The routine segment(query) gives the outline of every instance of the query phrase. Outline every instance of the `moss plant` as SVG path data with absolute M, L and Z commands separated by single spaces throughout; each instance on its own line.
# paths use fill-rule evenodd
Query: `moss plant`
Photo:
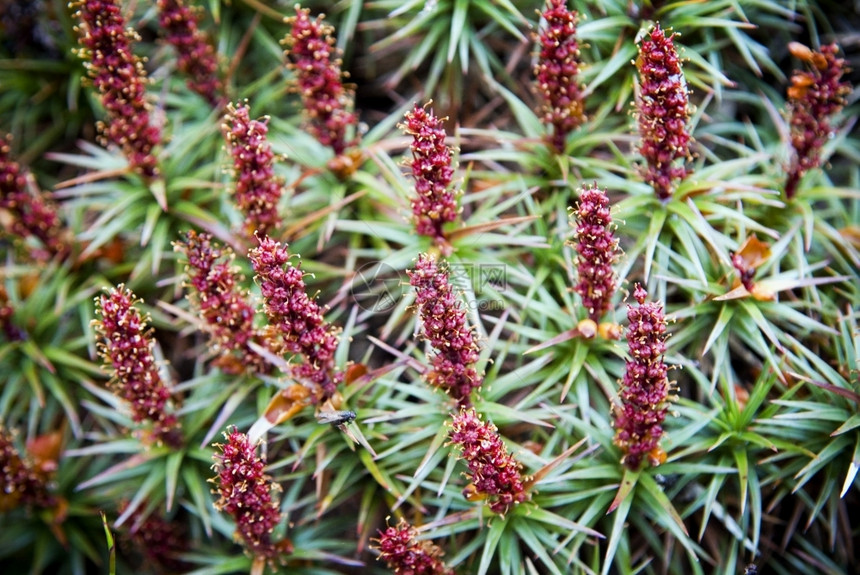
M 854 574 L 860 513 L 860 177 L 853 45 L 841 31 L 851 9 L 816 0 L 631 1 L 481 0 L 307 2 L 307 6 L 258 1 L 9 0 L 0 9 L 0 569 L 3 573 L 496 574 Z

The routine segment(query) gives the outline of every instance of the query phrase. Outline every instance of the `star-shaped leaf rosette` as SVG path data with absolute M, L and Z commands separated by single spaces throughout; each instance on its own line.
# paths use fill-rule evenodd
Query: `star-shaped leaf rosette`
M 787 270 L 765 277 L 756 279 L 760 270 L 771 271 L 776 263 L 785 252 L 788 246 L 787 240 L 793 236 L 787 235 L 776 247 L 778 253 L 772 253 L 771 245 L 759 239 L 756 234 L 751 234 L 731 256 L 731 261 L 734 271 L 728 291 L 713 298 L 714 302 L 720 302 L 748 298 L 761 302 L 772 302 L 777 300 L 778 294 L 792 290 L 826 284 L 847 281 L 849 276 L 832 276 L 809 277 L 801 270 Z M 816 268 L 823 267 L 820 263 Z

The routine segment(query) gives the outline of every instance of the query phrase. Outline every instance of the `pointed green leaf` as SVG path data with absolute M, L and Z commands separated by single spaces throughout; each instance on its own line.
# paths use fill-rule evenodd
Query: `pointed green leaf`
M 736 446 L 733 451 L 733 455 L 738 468 L 738 478 L 740 489 L 740 516 L 744 515 L 747 503 L 747 498 L 749 474 L 749 468 L 747 454 L 746 450 L 741 446 Z
M 613 559 L 620 544 L 626 521 L 634 499 L 632 492 L 633 487 L 637 483 L 638 472 L 633 476 L 632 471 L 629 477 L 627 472 L 619 490 L 619 496 L 625 485 L 630 485 L 627 489 L 627 494 L 621 497 L 617 496 L 610 509 L 615 511 L 613 524 L 609 537 L 601 575 L 609 575 L 613 564 Z
M 860 467 L 860 438 L 859 436 L 855 444 L 855 448 L 851 462 L 850 461 L 849 466 L 840 494 L 840 498 L 844 498 L 854 481 Z
M 113 536 L 107 521 L 107 518 L 104 512 L 100 512 L 106 539 L 109 556 L 109 575 L 116 575 L 116 550 Z
M 490 524 L 481 556 L 481 560 L 478 567 L 477 575 L 486 575 L 490 568 L 495 552 L 500 540 L 504 534 L 506 525 L 506 521 L 501 519 L 495 518 Z

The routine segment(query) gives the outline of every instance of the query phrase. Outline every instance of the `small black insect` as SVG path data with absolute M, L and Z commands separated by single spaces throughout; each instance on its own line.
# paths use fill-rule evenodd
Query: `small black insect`
M 346 410 L 339 410 L 334 411 L 323 411 L 317 414 L 317 419 L 320 424 L 324 424 L 328 423 L 335 427 L 339 427 L 348 424 L 355 420 L 357 416 L 354 411 Z

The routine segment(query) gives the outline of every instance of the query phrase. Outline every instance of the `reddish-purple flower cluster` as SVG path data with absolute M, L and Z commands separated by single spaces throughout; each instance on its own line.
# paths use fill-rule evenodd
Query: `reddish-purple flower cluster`
M 453 162 L 450 148 L 445 145 L 446 134 L 444 129 L 443 120 L 434 115 L 432 110 L 428 111 L 429 104 L 422 107 L 415 105 L 412 111 L 405 113 L 406 123 L 400 125 L 402 130 L 414 138 L 411 145 L 412 159 L 410 164 L 415 183 L 417 197 L 412 200 L 412 209 L 417 232 L 435 239 L 438 244 L 446 245 L 443 225 L 456 220 L 459 212 L 456 200 L 458 192 L 451 188 L 453 172 Z
M 137 423 L 148 422 L 152 423 L 152 439 L 174 447 L 180 446 L 182 441 L 178 419 L 167 410 L 170 392 L 161 379 L 153 352 L 154 341 L 146 319 L 134 306 L 136 299 L 133 293 L 121 284 L 96 298 L 96 313 L 102 318 L 93 322 L 96 333 L 99 337 L 98 350 L 105 363 L 105 367 L 112 371 L 111 386 L 118 395 L 130 404 L 133 421 Z
M 57 503 L 56 499 L 50 492 L 45 474 L 41 472 L 34 463 L 27 458 L 23 457 L 14 444 L 12 434 L 0 424 L 0 512 L 8 511 L 22 505 L 26 507 L 51 507 Z
M 526 479 L 522 474 L 522 465 L 506 449 L 495 425 L 489 422 L 482 422 L 474 408 L 462 408 L 459 414 L 454 415 L 449 435 L 451 442 L 459 447 L 469 469 L 472 484 L 463 491 L 468 500 L 480 497 L 488 498 L 490 510 L 503 516 L 512 506 L 527 501 L 530 497 L 526 487 Z
M 425 375 L 428 383 L 444 390 L 462 406 L 470 406 L 472 391 L 481 388 L 482 378 L 475 369 L 475 364 L 479 358 L 479 348 L 473 330 L 466 324 L 466 311 L 453 291 L 446 270 L 439 267 L 434 259 L 422 254 L 417 261 L 414 269 L 407 272 L 410 278 L 410 283 L 416 290 L 416 304 L 422 325 L 422 334 L 436 352 L 431 360 L 432 370 Z
M 631 360 L 626 362 L 626 370 L 619 395 L 620 405 L 615 406 L 614 425 L 616 429 L 615 444 L 619 446 L 624 454 L 622 462 L 630 469 L 637 470 L 646 456 L 651 464 L 657 466 L 665 460 L 665 454 L 659 445 L 663 430 L 662 425 L 668 409 L 667 405 L 670 386 L 667 376 L 668 369 L 663 360 L 666 349 L 666 322 L 661 305 L 651 302 L 646 303 L 647 292 L 637 283 L 633 297 L 640 303 L 638 307 L 628 306 L 628 315 L 629 324 L 627 338 Z
M 15 311 L 9 300 L 8 294 L 4 286 L 0 283 L 0 331 L 5 337 L 8 342 L 17 341 L 22 341 L 26 339 L 26 332 L 16 325 L 13 319 Z
M 788 172 L 785 188 L 786 197 L 792 198 L 795 194 L 800 180 L 806 172 L 819 166 L 821 162 L 820 150 L 832 133 L 830 119 L 841 110 L 844 105 L 846 96 L 851 90 L 850 83 L 840 81 L 846 69 L 844 59 L 835 57 L 839 49 L 836 44 L 823 46 L 820 52 L 815 52 L 799 43 L 791 43 L 790 48 L 792 54 L 809 64 L 809 71 L 796 71 L 792 77 L 792 85 L 788 90 L 791 133 L 791 142 L 794 153 Z
M 230 515 L 236 523 L 236 534 L 252 557 L 271 560 L 290 553 L 293 549 L 288 539 L 272 542 L 272 532 L 282 519 L 277 499 L 272 496 L 272 490 L 278 487 L 265 472 L 265 462 L 247 436 L 234 428 L 225 433 L 226 443 L 215 445 L 221 452 L 214 454 L 216 475 L 214 479 L 220 499 L 214 504 L 217 509 Z
M 337 155 L 341 155 L 353 142 L 347 140 L 347 129 L 357 123 L 356 115 L 346 109 L 353 99 L 342 82 L 341 60 L 337 56 L 332 27 L 323 23 L 323 14 L 312 20 L 309 10 L 296 5 L 296 16 L 288 19 L 292 26 L 291 32 L 284 39 L 288 66 L 296 73 L 299 91 L 307 114 L 310 118 L 310 130 L 320 143 L 332 148 Z
M 319 391 L 319 399 L 329 398 L 335 393 L 337 384 L 342 380 L 343 374 L 334 370 L 334 356 L 339 340 L 336 330 L 323 318 L 324 311 L 307 293 L 300 265 L 293 265 L 286 245 L 266 237 L 259 237 L 259 246 L 250 251 L 251 262 L 260 284 L 261 294 L 264 300 L 264 310 L 268 318 L 272 337 L 277 339 L 268 343 L 273 349 L 282 346 L 288 352 L 302 355 L 305 361 L 293 368 L 292 375 L 301 381 L 313 383 Z
M 181 573 L 190 571 L 190 565 L 178 558 L 180 554 L 188 551 L 188 542 L 179 523 L 167 519 L 156 510 L 143 517 L 144 504 L 135 509 L 125 523 L 130 526 L 127 536 L 139 553 L 144 557 L 148 567 L 154 566 L 159 573 Z M 129 505 L 124 501 L 119 508 L 120 514 L 124 513 Z
M 690 134 L 687 130 L 688 112 L 688 97 L 677 52 L 673 43 L 674 33 L 667 36 L 659 25 L 652 29 L 640 46 L 637 64 L 640 76 L 639 92 L 636 101 L 639 130 L 641 138 L 640 151 L 647 163 L 644 176 L 660 199 L 668 199 L 673 194 L 673 182 L 686 177 L 689 173 L 683 164 L 675 161 L 689 157 Z
M 568 9 L 565 0 L 547 0 L 546 8 L 542 15 L 545 24 L 538 36 L 540 51 L 534 69 L 537 91 L 544 101 L 542 121 L 553 128 L 553 132 L 549 137 L 549 141 L 558 153 L 564 153 L 567 135 L 585 121 L 583 87 L 577 82 L 580 66 L 580 53 L 576 35 L 577 13 Z
M 242 279 L 238 267 L 233 265 L 235 255 L 229 247 L 223 247 L 213 240 L 211 234 L 188 231 L 185 240 L 175 244 L 175 249 L 186 256 L 188 264 L 186 270 L 189 290 L 188 297 L 204 323 L 203 327 L 210 335 L 215 345 L 215 350 L 219 355 L 217 365 L 227 373 L 268 373 L 272 366 L 250 348 L 249 343 L 254 342 L 262 345 L 262 340 L 254 327 L 255 309 L 250 305 L 248 291 L 240 286 Z
M 611 307 L 611 300 L 617 288 L 617 280 L 612 266 L 616 262 L 618 255 L 618 241 L 613 234 L 609 203 L 606 192 L 595 184 L 591 187 L 583 188 L 580 195 L 580 202 L 574 213 L 577 220 L 576 240 L 578 283 L 575 288 L 581 299 L 592 321 L 599 322 L 602 317 Z
M 120 146 L 132 167 L 139 171 L 144 177 L 151 178 L 158 174 L 157 161 L 152 151 L 161 141 L 160 129 L 150 124 L 150 107 L 146 100 L 146 75 L 142 63 L 133 53 L 132 46 L 137 37 L 133 31 L 126 28 L 118 0 L 81 0 L 72 4 L 79 9 L 77 14 L 84 26 L 81 30 L 82 55 L 89 60 L 87 66 L 89 74 L 102 99 L 108 118 L 100 127 L 105 140 Z
M 8 213 L 10 221 L 4 232 L 16 238 L 23 239 L 30 237 L 37 239 L 42 247 L 31 252 L 33 256 L 40 259 L 47 258 L 66 251 L 66 247 L 60 238 L 61 223 L 54 206 L 39 194 L 30 193 L 26 173 L 11 156 L 11 136 L 0 136 L 0 209 Z
M 250 120 L 248 104 L 237 103 L 237 105 L 229 104 L 222 128 L 232 156 L 236 182 L 234 197 L 239 208 L 245 216 L 245 231 L 250 237 L 257 233 L 264 235 L 281 224 L 281 219 L 278 212 L 278 203 L 283 193 L 283 182 L 275 175 L 274 168 L 275 156 L 267 139 L 268 127 L 268 117 L 261 120 Z
M 204 97 L 212 106 L 217 105 L 221 95 L 222 83 L 218 76 L 218 63 L 214 48 L 204 33 L 199 30 L 199 15 L 196 10 L 186 5 L 184 0 L 158 0 L 159 22 L 165 38 L 177 51 L 177 69 L 188 77 L 187 83 L 190 89 Z
M 383 531 L 379 531 L 379 536 L 377 548 L 379 552 L 379 558 L 384 560 L 395 575 L 453 575 L 453 570 L 444 564 L 441 558 L 444 554 L 440 548 L 427 540 L 417 541 L 417 532 L 406 520 L 401 518 L 397 526 L 389 526 Z

